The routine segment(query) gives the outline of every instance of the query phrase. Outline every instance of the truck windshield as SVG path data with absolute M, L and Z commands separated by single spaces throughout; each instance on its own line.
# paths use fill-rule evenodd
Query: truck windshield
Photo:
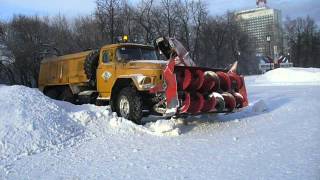
M 153 49 L 151 49 L 140 47 L 120 47 L 122 48 L 118 48 L 116 53 L 118 61 L 119 60 L 156 60 L 158 59 L 156 53 L 157 52 Z

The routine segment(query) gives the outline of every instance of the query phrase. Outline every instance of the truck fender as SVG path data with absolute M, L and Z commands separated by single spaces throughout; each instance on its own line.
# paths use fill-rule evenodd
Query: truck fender
M 151 89 L 149 88 L 151 87 L 147 87 L 143 85 L 143 83 L 144 79 L 148 76 L 146 76 L 142 74 L 133 74 L 129 75 L 122 75 L 117 78 L 120 79 L 131 79 L 134 85 L 138 91 L 143 91 Z

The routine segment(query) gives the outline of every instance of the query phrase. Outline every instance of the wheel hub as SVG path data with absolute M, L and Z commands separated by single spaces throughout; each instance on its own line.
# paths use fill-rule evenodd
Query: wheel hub
M 122 97 L 120 100 L 119 107 L 120 105 L 120 113 L 122 117 L 126 117 L 128 116 L 130 111 L 130 107 L 128 99 L 126 97 Z

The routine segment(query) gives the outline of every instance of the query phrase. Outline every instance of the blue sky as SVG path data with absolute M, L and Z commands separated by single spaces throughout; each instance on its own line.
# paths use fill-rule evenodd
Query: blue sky
M 78 15 L 82 15 L 89 14 L 93 12 L 95 7 L 95 0 L 0 0 L 0 20 L 7 20 L 11 18 L 13 14 L 42 15 L 46 15 L 50 16 L 58 14 L 64 14 L 70 18 L 74 17 Z M 317 24 L 320 24 L 320 0 L 268 0 L 268 5 L 274 8 L 281 9 L 284 17 L 289 16 L 293 18 L 300 16 L 304 16 L 309 15 L 317 21 Z M 241 10 L 255 7 L 255 0 L 206 0 L 210 14 L 215 15 L 220 15 L 229 10 Z M 140 0 L 130 0 L 128 1 L 135 2 Z

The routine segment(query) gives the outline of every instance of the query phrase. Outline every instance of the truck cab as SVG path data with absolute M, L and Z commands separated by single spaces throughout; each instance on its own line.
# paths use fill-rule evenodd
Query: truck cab
M 153 86 L 161 81 L 162 71 L 165 66 L 166 66 L 167 62 L 158 59 L 156 52 L 154 48 L 150 46 L 136 44 L 124 43 L 125 44 L 108 45 L 101 48 L 99 57 L 99 61 L 96 72 L 97 76 L 96 78 L 97 82 L 97 89 L 99 93 L 99 98 L 111 99 L 112 94 L 112 90 L 121 84 L 118 84 L 125 81 L 132 83 L 136 87 L 138 91 L 147 91 Z

